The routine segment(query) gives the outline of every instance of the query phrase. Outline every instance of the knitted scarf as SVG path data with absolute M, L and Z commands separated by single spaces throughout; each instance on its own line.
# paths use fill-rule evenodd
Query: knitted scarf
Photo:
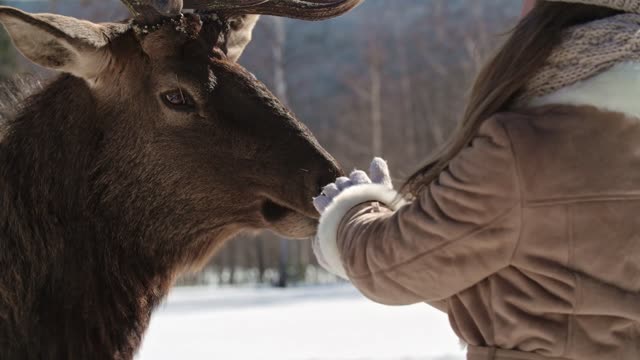
M 630 13 L 640 13 L 640 0 L 546 0 L 549 1 L 555 1 L 573 3 L 579 3 L 598 6 L 606 7 Z
M 525 100 L 543 96 L 565 87 L 590 78 L 608 69 L 617 64 L 625 62 L 640 61 L 640 13 L 624 13 L 570 28 L 563 35 L 563 40 L 554 49 L 543 67 L 534 74 L 523 90 L 520 100 Z M 611 7 L 622 10 L 640 9 L 640 0 L 590 0 L 572 0 L 567 2 L 578 2 Z

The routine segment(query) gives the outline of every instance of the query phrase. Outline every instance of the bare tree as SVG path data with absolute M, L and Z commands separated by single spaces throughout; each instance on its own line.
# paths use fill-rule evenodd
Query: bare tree
M 382 52 L 378 45 L 377 41 L 371 39 L 369 47 L 368 59 L 369 77 L 369 91 L 371 139 L 371 149 L 372 153 L 379 156 L 383 156 L 383 151 L 382 106 Z
M 273 30 L 273 41 L 272 45 L 273 67 L 274 77 L 273 81 L 275 87 L 274 91 L 276 96 L 286 105 L 288 104 L 288 89 L 285 68 L 286 25 L 282 18 L 273 17 L 269 19 Z M 278 271 L 279 269 L 279 278 L 276 284 L 279 287 L 287 287 L 288 281 L 289 249 L 289 241 L 285 239 L 280 239 L 280 249 Z

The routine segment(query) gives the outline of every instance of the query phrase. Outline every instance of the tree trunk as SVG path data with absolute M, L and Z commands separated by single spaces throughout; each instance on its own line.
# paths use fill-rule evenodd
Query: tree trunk
M 278 267 L 279 275 L 278 280 L 276 284 L 275 283 L 276 287 L 285 288 L 288 286 L 288 271 L 289 245 L 288 241 L 284 239 L 280 239 L 280 247 Z
M 382 89 L 381 78 L 381 72 L 380 55 L 377 48 L 373 48 L 370 57 L 369 69 L 370 81 L 370 109 L 371 115 L 370 120 L 372 140 L 371 141 L 371 149 L 374 156 L 383 156 L 383 140 L 382 117 L 381 103 L 382 99 L 381 93 Z
M 411 70 L 408 58 L 406 42 L 402 40 L 403 34 L 396 34 L 398 57 L 398 63 L 401 69 L 401 85 L 402 93 L 401 93 L 403 112 L 404 113 L 402 125 L 404 129 L 403 136 L 406 142 L 404 144 L 406 151 L 406 159 L 415 160 L 417 156 L 416 141 L 417 143 L 415 122 L 411 120 L 415 118 L 413 99 L 414 93 Z
M 228 246 L 229 252 L 229 269 L 230 271 L 228 283 L 229 285 L 233 285 L 236 283 L 236 279 L 237 255 L 237 241 L 231 241 Z
M 284 105 L 288 105 L 288 89 L 285 70 L 285 63 L 286 25 L 284 19 L 276 17 L 272 18 L 274 41 L 272 50 L 274 69 L 274 90 L 275 94 Z M 278 270 L 279 274 L 276 286 L 284 288 L 288 286 L 289 248 L 289 242 L 284 239 L 280 239 L 280 245 L 278 263 Z
M 256 256 L 258 271 L 258 281 L 260 284 L 264 283 L 265 265 L 264 244 L 262 239 L 258 238 L 259 239 L 254 239 L 256 246 L 255 248 L 256 252 Z

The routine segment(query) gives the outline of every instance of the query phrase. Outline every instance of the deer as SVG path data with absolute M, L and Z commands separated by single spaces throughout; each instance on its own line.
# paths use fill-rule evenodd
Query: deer
M 19 103 L 9 101 L 13 115 L 0 123 L 0 359 L 133 359 L 152 315 L 180 274 L 201 268 L 223 244 L 242 230 L 268 229 L 291 238 L 305 238 L 315 234 L 318 216 L 310 201 L 324 185 L 342 174 L 340 166 L 318 143 L 310 131 L 249 72 L 237 63 L 261 14 L 319 21 L 340 15 L 356 7 L 361 0 L 121 0 L 131 13 L 131 19 L 118 23 L 95 23 L 54 14 L 32 14 L 10 7 L 0 7 L 0 19 L 16 47 L 28 60 L 60 74 Z

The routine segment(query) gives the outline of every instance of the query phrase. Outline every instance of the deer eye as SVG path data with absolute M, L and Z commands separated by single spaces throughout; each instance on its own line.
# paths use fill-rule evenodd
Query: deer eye
M 189 93 L 184 90 L 180 89 L 176 89 L 163 93 L 161 96 L 163 103 L 173 110 L 178 111 L 186 111 L 191 112 L 196 111 L 196 106 L 195 102 Z

